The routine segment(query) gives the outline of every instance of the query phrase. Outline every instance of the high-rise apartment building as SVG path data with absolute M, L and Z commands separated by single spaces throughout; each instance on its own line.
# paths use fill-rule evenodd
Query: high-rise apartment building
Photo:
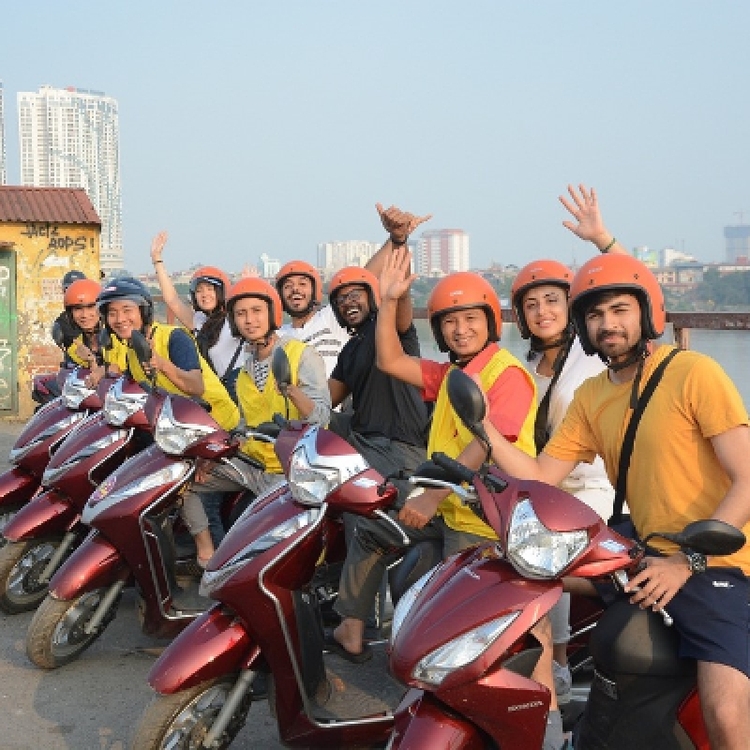
M 727 263 L 732 264 L 736 263 L 738 259 L 742 259 L 746 261 L 750 256 L 750 225 L 744 224 L 738 224 L 724 227 L 725 247 L 725 259 Z
M 5 134 L 4 99 L 3 84 L 0 80 L 0 185 L 7 184 L 7 156 Z
M 347 266 L 359 266 L 364 267 L 371 257 L 382 247 L 382 243 L 376 243 L 365 241 L 349 240 L 351 241 L 337 241 L 318 244 L 318 267 L 322 272 L 325 278 L 332 276 L 335 271 Z
M 469 236 L 463 230 L 457 229 L 426 230 L 418 240 L 415 261 L 416 272 L 422 275 L 431 276 L 440 276 L 449 274 L 453 272 L 469 270 Z
M 43 85 L 38 93 L 22 92 L 18 93 L 19 140 L 21 159 L 21 185 L 26 186 L 53 187 L 81 187 L 85 189 L 102 222 L 100 263 L 103 271 L 110 272 L 123 268 L 121 188 L 119 158 L 119 122 L 117 101 L 101 92 L 72 88 L 59 89 Z

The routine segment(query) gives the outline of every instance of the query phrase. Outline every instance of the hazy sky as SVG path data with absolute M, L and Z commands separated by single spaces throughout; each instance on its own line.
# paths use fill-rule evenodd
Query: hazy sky
M 570 181 L 596 186 L 607 224 L 626 245 L 675 246 L 706 260 L 723 260 L 723 226 L 750 218 L 750 41 L 750 3 L 746 1 L 632 0 L 628 2 L 540 0 L 417 1 L 305 0 L 182 2 L 27 1 L 5 9 L 0 27 L 0 78 L 5 86 L 9 181 L 19 181 L 16 91 L 35 91 L 43 84 L 98 89 L 119 100 L 126 268 L 138 272 L 148 269 L 150 237 L 163 227 L 171 233 L 166 257 L 173 269 L 204 261 L 235 271 L 261 254 L 314 261 L 317 242 L 339 239 L 379 240 L 383 237 L 374 203 L 396 204 L 415 213 L 434 213 L 428 228 L 459 227 L 470 233 L 472 265 L 523 264 L 537 257 L 583 260 L 590 251 L 560 225 L 566 215 L 556 198 Z

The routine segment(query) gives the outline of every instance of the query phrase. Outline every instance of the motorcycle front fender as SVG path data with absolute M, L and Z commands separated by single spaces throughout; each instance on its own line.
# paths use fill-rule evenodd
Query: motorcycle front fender
M 481 734 L 477 727 L 453 713 L 449 712 L 428 693 L 417 689 L 410 689 L 405 695 L 396 711 L 394 727 L 391 737 L 387 746 L 388 750 L 412 750 L 420 748 L 427 750 L 434 748 L 451 748 L 451 750 L 483 750 L 486 746 Z
M 244 668 L 250 667 L 260 654 L 259 648 L 253 644 L 246 629 L 231 612 L 223 611 L 220 606 L 215 605 L 192 622 L 165 650 L 152 667 L 148 679 L 150 685 L 160 694 L 172 694 L 191 687 L 207 680 L 227 674 L 235 673 Z
M 13 467 L 0 475 L 0 508 L 11 507 L 25 504 L 29 501 L 40 486 L 40 477 L 34 477 L 26 471 L 18 467 Z
M 10 541 L 17 542 L 52 535 L 60 536 L 70 529 L 79 519 L 77 511 L 71 506 L 66 497 L 52 489 L 38 495 L 16 513 L 6 525 L 3 531 L 3 536 Z
M 117 549 L 101 536 L 95 533 L 89 535 L 57 571 L 50 580 L 49 592 L 54 598 L 67 601 L 77 597 L 88 591 L 109 586 L 129 575 L 125 561 Z

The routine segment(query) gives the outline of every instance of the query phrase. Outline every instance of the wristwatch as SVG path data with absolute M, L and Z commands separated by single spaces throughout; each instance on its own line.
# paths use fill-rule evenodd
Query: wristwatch
M 705 572 L 707 568 L 707 561 L 706 556 L 690 549 L 682 549 L 683 553 L 687 559 L 688 566 L 692 574 Z

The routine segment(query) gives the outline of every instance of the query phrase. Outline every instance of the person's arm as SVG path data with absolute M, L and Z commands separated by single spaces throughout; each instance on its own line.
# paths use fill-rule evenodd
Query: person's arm
M 175 329 L 170 333 L 168 348 L 169 357 L 166 358 L 154 352 L 149 363 L 151 368 L 162 374 L 184 393 L 190 396 L 202 397 L 205 390 L 197 349 L 194 341 L 189 334 L 179 329 Z
M 750 519 L 750 463 L 746 460 L 750 452 L 750 427 L 743 425 L 730 429 L 709 439 L 719 462 L 730 478 L 731 486 L 711 517 L 741 529 Z M 666 607 L 692 574 L 685 556 L 679 551 L 664 557 L 645 557 L 644 562 L 645 568 L 630 580 L 624 591 L 630 592 L 641 586 L 641 591 L 635 591 L 629 601 L 644 608 L 651 607 L 656 610 Z
M 592 187 L 590 191 L 581 183 L 578 188 L 578 194 L 572 185 L 568 185 L 568 192 L 572 199 L 572 204 L 563 196 L 559 196 L 559 200 L 576 221 L 564 221 L 563 225 L 577 236 L 583 240 L 592 242 L 601 253 L 628 254 L 627 250 L 606 228 L 601 218 L 596 191 Z
M 483 423 L 492 447 L 492 458 L 499 468 L 505 472 L 519 478 L 537 480 L 553 485 L 558 485 L 577 465 L 577 461 L 565 461 L 557 459 L 543 452 L 536 457 L 531 456 L 521 450 L 507 440 L 495 427 L 489 419 L 485 419 Z
M 411 254 L 406 246 L 395 247 L 384 261 L 380 277 L 381 305 L 378 313 L 376 325 L 376 365 L 381 371 L 403 381 L 421 388 L 423 387 L 422 369 L 419 358 L 411 356 L 405 353 L 398 334 L 397 321 L 399 303 L 402 298 L 410 296 L 409 290 L 412 282 L 417 276 L 410 274 L 411 264 Z
M 347 386 L 342 382 L 332 377 L 328 378 L 328 386 L 332 407 L 336 407 L 346 399 L 350 392 Z
M 157 279 L 165 304 L 180 322 L 191 332 L 194 328 L 192 307 L 182 300 L 176 290 L 167 272 L 162 258 L 163 250 L 168 238 L 167 232 L 163 231 L 157 234 L 152 241 L 150 252 Z
M 295 406 L 304 420 L 313 424 L 326 425 L 330 419 L 331 398 L 326 377 L 324 361 L 318 352 L 311 346 L 306 346 L 300 358 L 297 384 L 288 386 L 286 390 L 288 397 Z
M 379 202 L 376 206 L 384 228 L 389 232 L 389 238 L 376 254 L 369 260 L 365 267 L 376 276 L 380 276 L 386 258 L 392 249 L 405 246 L 409 236 L 419 226 L 431 218 L 432 214 L 421 217 L 402 211 L 395 206 L 385 209 Z M 408 329 L 413 319 L 413 308 L 411 298 L 408 294 L 398 300 L 396 320 L 398 331 L 402 333 Z

